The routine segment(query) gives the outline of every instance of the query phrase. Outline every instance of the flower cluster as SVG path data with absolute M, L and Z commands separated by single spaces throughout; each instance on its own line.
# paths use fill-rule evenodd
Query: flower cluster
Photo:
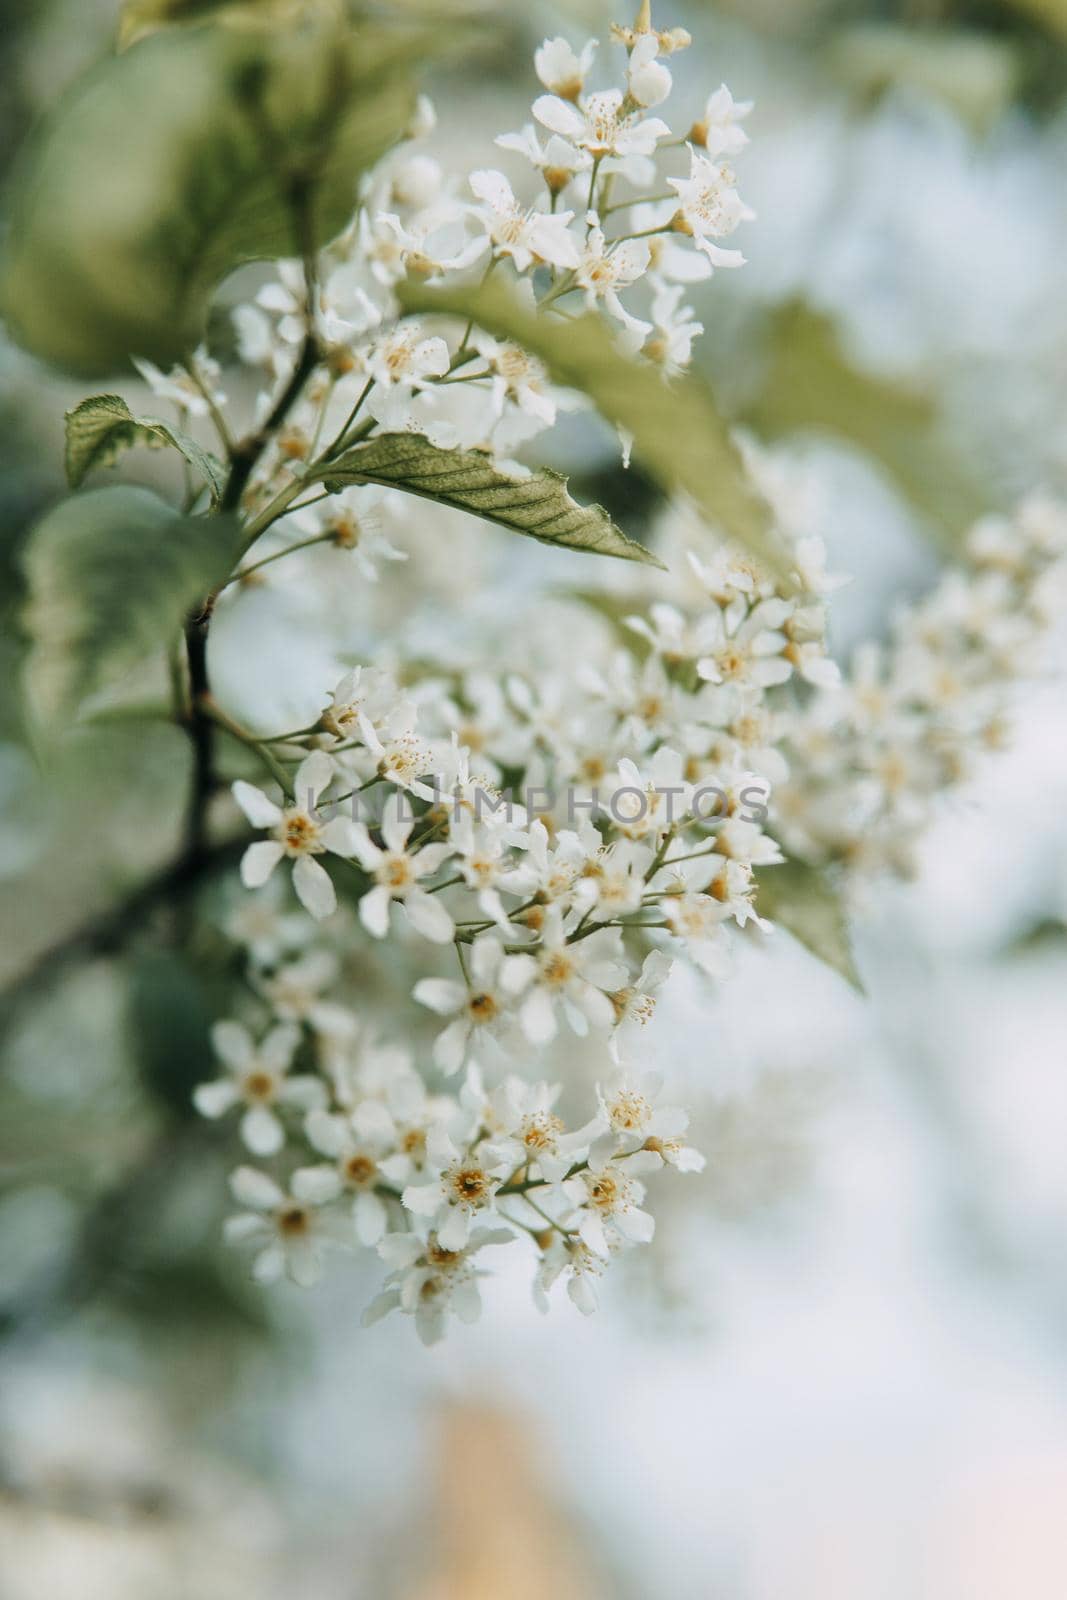
M 684 1141 L 685 1113 L 658 1105 L 659 1084 L 646 1073 L 646 1026 L 675 954 L 719 977 L 738 928 L 769 926 L 758 914 L 758 879 L 792 852 L 808 860 L 899 866 L 937 788 L 962 774 L 965 751 L 994 737 L 998 683 L 1018 669 L 1063 545 L 1064 513 L 1041 502 L 973 532 L 969 573 L 952 575 L 843 681 L 827 647 L 827 598 L 844 579 L 827 571 L 824 542 L 793 516 L 776 458 L 741 440 L 749 471 L 772 506 L 787 573 L 777 578 L 679 503 L 667 511 L 675 573 L 615 612 L 575 660 L 546 662 L 516 628 L 505 666 L 486 640 L 464 660 L 412 656 L 346 670 L 307 725 L 261 738 L 226 720 L 271 775 L 266 788 L 239 779 L 232 795 L 259 837 L 245 851 L 240 876 L 257 897 L 231 917 L 228 930 L 247 952 L 252 1008 L 214 1031 L 224 1073 L 195 1096 L 204 1116 L 237 1114 L 244 1147 L 273 1169 L 240 1167 L 228 1237 L 253 1243 L 255 1276 L 312 1281 L 327 1247 L 376 1249 L 389 1273 L 367 1316 L 409 1312 L 424 1340 L 478 1312 L 482 1249 L 524 1239 L 537 1251 L 536 1301 L 561 1277 L 584 1312 L 610 1259 L 653 1234 L 644 1181 L 666 1166 L 696 1172 L 703 1161 Z M 671 378 L 688 364 L 699 327 L 685 287 L 744 260 L 727 241 L 749 217 L 729 162 L 745 147 L 748 105 L 717 88 L 678 139 L 660 113 L 672 90 L 671 58 L 689 42 L 683 29 L 655 30 L 645 5 L 634 27 L 614 30 L 624 55 L 621 83 L 594 88 L 595 46 L 548 39 L 537 52 L 532 120 L 496 143 L 528 168 L 519 189 L 495 166 L 453 182 L 431 156 L 405 144 L 370 177 L 350 228 L 313 262 L 288 263 L 234 316 L 242 359 L 264 376 L 257 414 L 269 437 L 243 494 L 251 550 L 220 607 L 265 581 L 260 570 L 312 545 L 332 545 L 380 595 L 416 535 L 409 497 L 389 489 L 316 490 L 336 456 L 379 432 L 419 432 L 441 448 L 479 448 L 501 465 L 573 403 L 528 351 L 445 320 L 424 326 L 398 311 L 401 281 L 504 272 L 546 317 L 598 309 L 626 350 Z M 343 999 L 335 927 L 355 944 L 345 902 L 357 905 L 362 962 L 385 948 L 408 1039 L 432 1025 L 424 1059 L 378 1042 Z M 559 1110 L 575 1087 L 541 1082 L 543 1051 L 582 1038 L 600 1076 L 592 1116 L 567 1122 Z M 218 371 L 203 354 L 181 373 L 144 375 L 183 409 L 229 429 Z M 281 909 L 281 880 L 288 871 L 306 916 Z M 281 428 L 266 425 L 310 360 Z M 434 113 L 423 102 L 411 138 L 430 132 Z
M 350 1009 L 323 994 L 338 979 L 338 959 L 324 943 L 305 949 L 312 923 L 284 910 L 274 894 L 260 901 L 254 928 L 243 915 L 231 919 L 227 929 L 244 947 L 259 1022 L 254 1030 L 232 1018 L 216 1023 L 213 1042 L 224 1072 L 195 1092 L 199 1111 L 215 1119 L 239 1111 L 238 1134 L 252 1157 L 275 1159 L 276 1172 L 245 1164 L 231 1175 L 233 1197 L 241 1209 L 225 1225 L 229 1241 L 251 1247 L 253 1275 L 264 1284 L 286 1275 L 301 1286 L 316 1282 L 328 1250 L 375 1250 L 389 1270 L 383 1291 L 366 1310 L 368 1323 L 394 1308 L 414 1316 L 419 1336 L 428 1343 L 441 1337 L 448 1313 L 470 1321 L 478 1312 L 483 1248 L 522 1241 L 535 1253 L 534 1291 L 537 1304 L 547 1310 L 547 1290 L 562 1276 L 578 1309 L 595 1310 L 597 1281 L 615 1254 L 652 1238 L 654 1221 L 644 1208 L 645 1178 L 669 1166 L 680 1172 L 700 1171 L 704 1159 L 684 1142 L 686 1114 L 661 1102 L 661 1081 L 608 1057 L 591 1118 L 570 1131 L 556 1108 L 562 1089 L 506 1072 L 490 1093 L 472 1056 L 458 1092 L 431 1092 L 408 1051 L 374 1041 Z M 461 1057 L 469 1028 L 492 1022 L 492 989 L 502 960 L 496 940 L 481 937 L 471 947 L 469 987 L 422 979 L 427 1001 L 461 1013 Z M 618 996 L 618 1022 L 634 1015 L 633 996 Z M 649 991 L 664 974 L 652 966 L 645 977 Z
M 790 777 L 775 792 L 775 831 L 787 850 L 812 861 L 837 863 L 861 883 L 886 872 L 908 874 L 938 794 L 972 777 L 982 753 L 1005 747 L 1011 689 L 1035 670 L 1035 654 L 1041 634 L 1061 611 L 1067 588 L 1067 511 L 1061 503 L 1039 494 L 1024 501 L 1013 517 L 989 516 L 975 524 L 967 537 L 961 564 L 947 571 L 929 595 L 895 615 L 888 641 L 861 645 L 838 690 L 812 698 L 790 723 L 786 747 Z

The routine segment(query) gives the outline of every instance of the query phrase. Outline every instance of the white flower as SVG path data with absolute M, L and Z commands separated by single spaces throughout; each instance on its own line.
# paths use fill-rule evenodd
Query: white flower
M 780 599 L 765 599 L 750 609 L 741 601 L 725 609 L 714 608 L 701 619 L 703 653 L 696 663 L 699 678 L 714 683 L 731 683 L 743 688 L 753 687 L 764 688 L 786 681 L 791 676 L 792 666 L 785 653 L 789 642 L 781 628 L 794 611 L 793 603 Z
M 230 1178 L 231 1189 L 237 1202 L 248 1209 L 228 1219 L 223 1232 L 228 1243 L 250 1243 L 258 1247 L 251 1272 L 258 1283 L 274 1283 L 285 1274 L 302 1287 L 310 1287 L 321 1275 L 323 1249 L 346 1242 L 335 1217 L 320 1209 L 336 1198 L 341 1186 L 335 1172 L 301 1168 L 292 1175 L 288 1193 L 264 1173 L 249 1167 L 238 1168 Z
M 587 151 L 580 151 L 566 141 L 553 133 L 542 147 L 533 124 L 526 124 L 520 132 L 499 134 L 494 141 L 499 147 L 521 155 L 540 173 L 551 194 L 560 194 L 578 173 L 588 170 L 592 160 Z
M 258 892 L 241 892 L 224 922 L 224 930 L 228 938 L 244 947 L 252 967 L 269 967 L 308 943 L 315 925 L 301 912 L 286 909 L 287 895 L 279 878 L 274 878 Z
M 523 1032 L 531 1043 L 542 1046 L 555 1037 L 558 1029 L 557 1006 L 574 1032 L 584 1037 L 590 1027 L 609 1029 L 615 1018 L 610 994 L 626 983 L 627 971 L 619 959 L 618 931 L 603 929 L 576 942 L 568 944 L 559 907 L 550 905 L 544 912 L 540 943 L 535 954 L 514 954 L 505 959 L 502 980 L 507 993 L 522 997 L 518 1015 Z
M 557 96 L 540 96 L 533 104 L 533 114 L 539 122 L 597 160 L 653 155 L 658 140 L 670 134 L 669 126 L 659 118 L 642 118 L 638 112 L 625 111 L 622 91 L 613 89 L 591 95 L 580 108 Z
M 662 951 L 652 950 L 646 957 L 636 981 L 613 993 L 611 999 L 616 1015 L 616 1026 L 610 1042 L 611 1051 L 617 1060 L 620 1050 L 634 1045 L 655 1012 L 657 992 L 671 972 L 673 963 Z
M 329 875 L 314 857 L 329 850 L 347 857 L 352 854 L 350 822 L 339 816 L 323 823 L 315 813 L 317 802 L 333 778 L 333 764 L 325 752 L 315 751 L 302 762 L 294 778 L 294 800 L 283 809 L 259 789 L 240 779 L 232 785 L 232 794 L 247 818 L 255 827 L 272 829 L 272 839 L 250 844 L 241 861 L 241 877 L 247 888 L 261 887 L 284 856 L 293 861 L 293 885 L 299 899 L 312 916 L 321 920 L 336 910 L 336 895 Z
M 379 504 L 364 497 L 361 491 L 330 497 L 325 503 L 302 509 L 286 520 L 287 524 L 300 530 L 303 540 L 318 538 L 340 551 L 348 552 L 363 577 L 370 582 L 378 581 L 378 562 L 399 562 L 408 560 L 408 553 L 395 547 L 386 532 Z
M 626 326 L 632 348 L 636 350 L 651 330 L 651 325 L 633 316 L 625 310 L 618 298 L 618 291 L 629 286 L 642 276 L 648 267 L 650 255 L 648 242 L 643 240 L 626 240 L 608 249 L 602 229 L 595 225 L 589 231 L 575 274 L 576 284 L 583 289 L 586 305 L 593 310 L 601 300 L 610 313 Z
M 730 268 L 743 266 L 745 259 L 741 251 L 722 249 L 712 240 L 730 236 L 741 222 L 754 219 L 754 213 L 740 200 L 731 169 L 690 148 L 691 169 L 688 179 L 668 178 L 667 183 L 678 193 L 679 207 L 674 220 L 675 229 L 692 236 L 698 248 L 705 253 L 713 266 Z
M 536 819 L 529 827 L 528 847 L 520 863 L 513 868 L 506 880 L 505 886 L 525 899 L 534 897 L 543 902 L 566 901 L 572 894 L 574 887 L 589 859 L 589 854 L 578 834 L 571 830 L 560 830 L 552 844 L 547 828 L 540 819 Z
M 380 237 L 383 232 L 392 235 L 393 250 L 378 249 L 376 260 L 380 268 L 379 276 L 393 282 L 406 275 L 424 280 L 450 272 L 461 272 L 475 264 L 486 251 L 487 241 L 484 236 L 467 237 L 455 217 L 431 212 L 404 225 L 396 214 L 382 212 L 374 221 Z
M 703 324 L 695 319 L 692 309 L 682 301 L 684 285 L 659 283 L 655 291 L 651 309 L 652 329 L 642 348 L 642 354 L 664 370 L 670 376 L 675 376 L 691 363 L 693 341 L 704 331 Z
M 543 262 L 553 266 L 572 268 L 578 264 L 578 247 L 568 228 L 574 212 L 547 213 L 521 207 L 506 178 L 498 171 L 484 170 L 472 173 L 469 180 L 472 191 L 483 203 L 482 219 L 498 256 L 511 256 L 518 272 L 525 273 L 535 263 Z
M 674 936 L 683 941 L 690 958 L 698 968 L 711 977 L 722 978 L 729 969 L 729 955 L 725 940 L 723 925 L 729 914 L 726 908 L 710 895 L 684 887 L 681 892 L 667 891 L 661 902 L 661 910 Z
M 635 1075 L 630 1069 L 622 1069 L 614 1079 L 597 1091 L 605 1130 L 590 1147 L 590 1166 L 601 1167 L 613 1155 L 630 1155 L 638 1151 L 649 1153 L 681 1172 L 703 1171 L 704 1159 L 698 1152 L 682 1144 L 681 1138 L 688 1126 L 688 1114 L 680 1108 L 659 1105 L 663 1081 L 654 1073 Z
M 448 1249 L 431 1229 L 424 1238 L 419 1232 L 388 1234 L 377 1247 L 381 1258 L 393 1269 L 386 1280 L 386 1287 L 365 1310 L 362 1321 L 367 1327 L 395 1308 L 413 1316 L 419 1339 L 428 1346 L 438 1341 L 445 1333 L 446 1319 L 450 1311 L 466 1324 L 476 1321 L 482 1309 L 477 1279 L 485 1274 L 473 1265 L 473 1258 L 486 1246 L 513 1242 L 515 1234 L 503 1229 L 474 1229 L 464 1248 Z
M 442 377 L 448 372 L 450 361 L 447 343 L 438 336 L 422 337 L 419 323 L 405 322 L 380 338 L 362 356 L 363 369 L 374 382 L 386 390 L 399 389 L 407 393 L 424 389 L 436 378 Z
M 470 984 L 448 979 L 428 977 L 418 980 L 413 991 L 414 999 L 439 1015 L 454 1018 L 434 1042 L 433 1061 L 446 1074 L 454 1074 L 467 1064 L 470 1053 L 487 1033 L 497 1033 L 509 1017 L 513 997 L 501 988 L 500 971 L 504 953 L 500 940 L 485 933 L 471 943 L 469 958 Z
M 375 725 L 365 711 L 358 714 L 359 731 L 366 749 L 373 758 L 375 774 L 402 788 L 411 791 L 425 798 L 432 798 L 434 792 L 420 781 L 430 770 L 433 758 L 429 748 L 416 732 L 417 708 L 412 700 L 399 701 L 380 727 Z
M 416 709 L 399 688 L 392 674 L 381 668 L 357 665 L 340 680 L 332 692 L 330 705 L 321 713 L 321 725 L 339 740 L 346 740 L 361 735 L 365 723 L 376 732 L 406 731 L 413 723 Z
M 660 1167 L 660 1160 L 650 1152 L 628 1158 L 626 1168 L 616 1158 L 606 1158 L 595 1163 L 591 1155 L 589 1166 L 563 1183 L 563 1191 L 576 1209 L 574 1217 L 568 1220 L 568 1226 L 575 1226 L 583 1243 L 598 1256 L 609 1257 L 613 1243 L 648 1243 L 654 1235 L 655 1224 L 652 1216 L 641 1208 L 645 1189 L 636 1174 Z
M 572 1302 L 583 1315 L 590 1315 L 598 1309 L 598 1300 L 594 1284 L 604 1272 L 604 1259 L 596 1254 L 579 1238 L 556 1231 L 542 1257 L 533 1287 L 535 1305 L 543 1314 L 550 1310 L 548 1292 L 562 1274 L 567 1273 L 567 1293 Z
M 673 85 L 671 72 L 657 59 L 660 49 L 660 43 L 656 33 L 649 33 L 641 36 L 636 42 L 630 54 L 627 70 L 627 81 L 630 98 L 644 109 L 663 103 L 670 93 Z
M 688 136 L 690 143 L 704 148 L 710 157 L 737 154 L 749 141 L 748 135 L 738 124 L 751 112 L 754 102 L 750 100 L 741 102 L 734 101 L 730 89 L 723 83 L 707 100 L 703 114 L 693 125 Z
M 649 846 L 627 839 L 614 842 L 599 854 L 596 860 L 590 864 L 576 886 L 574 903 L 595 921 L 615 920 L 640 910 L 645 889 L 645 876 L 652 862 L 653 852 Z
M 166 374 L 151 362 L 137 357 L 132 358 L 135 367 L 156 396 L 170 401 L 191 416 L 206 416 L 210 408 L 204 389 L 208 392 L 214 405 L 220 408 L 226 404 L 226 397 L 218 388 L 221 370 L 217 362 L 210 358 L 201 346 L 194 354 L 187 369 L 179 364 Z
M 455 865 L 470 890 L 475 891 L 480 912 L 507 930 L 510 926 L 498 891 L 511 887 L 510 876 L 513 860 L 507 852 L 507 843 L 499 826 L 473 819 L 466 811 L 461 811 L 458 816 L 454 815 L 450 831 L 450 841 L 456 856 Z
M 336 1174 L 340 1190 L 353 1195 L 352 1213 L 357 1239 L 366 1246 L 375 1246 L 385 1233 L 388 1217 L 383 1199 L 375 1191 L 384 1181 L 392 1181 L 393 1175 L 388 1169 L 388 1156 L 396 1147 L 397 1131 L 387 1107 L 379 1101 L 368 1099 L 360 1102 L 348 1116 L 314 1109 L 306 1119 L 305 1129 L 308 1140 L 315 1150 L 331 1159 L 336 1165 L 332 1168 L 314 1169 Z
M 322 992 L 336 981 L 340 963 L 334 952 L 320 947 L 266 976 L 256 977 L 255 984 L 280 1020 L 304 1023 L 320 1036 L 351 1037 L 357 1029 L 352 1014 L 342 1006 L 322 998 Z
M 492 1134 L 484 1149 L 511 1171 L 523 1170 L 528 1178 L 535 1175 L 549 1185 L 558 1185 L 575 1164 L 585 1159 L 595 1127 L 568 1134 L 563 1122 L 553 1109 L 562 1086 L 528 1082 L 511 1074 L 491 1097 Z
M 427 1142 L 428 1164 L 432 1174 L 427 1181 L 408 1185 L 401 1194 L 404 1207 L 418 1217 L 428 1219 L 440 1244 L 449 1250 L 461 1250 L 467 1244 L 476 1219 L 487 1221 L 493 1214 L 496 1192 L 513 1170 L 506 1158 L 484 1146 L 466 1150 L 457 1147 L 444 1129 L 439 1126 L 431 1130 Z
M 824 540 L 817 536 L 807 536 L 797 540 L 793 553 L 793 564 L 803 587 L 809 594 L 820 595 L 829 593 L 852 581 L 849 574 L 831 574 L 826 571 L 827 552 Z
M 547 374 L 543 364 L 515 343 L 498 341 L 479 331 L 472 342 L 486 363 L 492 376 L 491 388 L 498 415 L 502 415 L 506 402 L 510 401 L 521 411 L 549 426 L 556 421 L 557 405 L 548 388 Z
M 608 784 L 604 802 L 612 822 L 624 836 L 630 839 L 653 840 L 684 821 L 688 813 L 692 796 L 692 786 L 687 779 L 683 757 L 670 747 L 662 746 L 652 755 L 643 772 L 629 757 L 619 762 L 616 781 Z
M 386 799 L 381 825 L 384 848 L 373 841 L 365 824 L 358 822 L 351 824 L 352 851 L 366 871 L 375 878 L 375 886 L 362 897 L 359 907 L 360 921 L 375 938 L 384 938 L 388 932 L 390 904 L 395 900 L 403 904 L 415 929 L 434 943 L 451 943 L 454 932 L 453 920 L 439 898 L 427 892 L 420 880 L 433 875 L 453 851 L 450 844 L 428 844 L 409 852 L 406 847 L 415 819 L 401 795 L 394 793 Z
M 588 40 L 578 56 L 563 37 L 547 39 L 535 50 L 534 63 L 537 76 L 546 89 L 565 100 L 577 100 L 582 93 L 597 47 L 597 39 Z
M 297 1027 L 284 1024 L 273 1028 L 257 1046 L 247 1029 L 236 1021 L 218 1021 L 211 1030 L 215 1052 L 229 1070 L 227 1075 L 211 1082 L 198 1085 L 193 1094 L 194 1105 L 202 1115 L 215 1120 L 240 1103 L 246 1108 L 240 1124 L 240 1138 L 251 1152 L 260 1157 L 276 1154 L 285 1142 L 285 1129 L 274 1108 L 289 1105 L 307 1110 L 325 1101 L 325 1086 L 315 1075 L 287 1075 L 300 1036 Z

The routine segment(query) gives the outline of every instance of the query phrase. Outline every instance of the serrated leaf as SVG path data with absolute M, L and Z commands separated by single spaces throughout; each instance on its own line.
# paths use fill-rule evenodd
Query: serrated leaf
M 125 485 L 88 491 L 60 503 L 30 532 L 23 558 L 29 595 L 24 621 L 32 643 L 26 663 L 26 685 L 31 708 L 45 729 L 73 723 L 82 704 L 91 696 L 135 668 L 177 634 L 188 612 L 226 578 L 238 556 L 241 533 L 237 521 L 222 517 L 184 518 L 149 490 Z
M 14 337 L 42 358 L 79 373 L 97 375 L 123 370 L 133 354 L 167 365 L 189 353 L 203 332 L 209 295 L 219 281 L 244 261 L 302 255 L 334 237 L 353 213 L 359 176 L 403 136 L 414 101 L 408 68 L 431 50 L 426 35 L 379 20 L 358 28 L 318 22 L 284 28 L 166 27 L 100 64 L 70 90 L 22 153 L 12 179 L 9 232 L 0 284 L 0 307 Z
M 521 477 L 502 472 L 487 454 L 477 451 L 439 448 L 420 434 L 396 433 L 379 435 L 354 448 L 322 470 L 321 479 L 329 489 L 364 483 L 387 485 L 475 515 L 548 544 L 660 566 L 651 552 L 625 535 L 600 506 L 581 506 L 569 496 L 566 478 L 546 468 Z
M 750 484 L 738 451 L 708 386 L 691 374 L 667 384 L 655 367 L 622 354 L 602 318 L 590 312 L 564 321 L 524 306 L 512 291 L 498 283 L 442 288 L 407 280 L 396 287 L 403 309 L 415 313 L 441 313 L 473 320 L 497 338 L 513 340 L 541 359 L 556 382 L 589 395 L 604 418 L 633 435 L 635 458 L 670 492 L 681 490 L 689 494 L 710 521 L 786 579 L 789 564 L 772 531 L 770 509 Z
M 77 489 L 91 470 L 112 464 L 123 450 L 139 445 L 154 449 L 170 446 L 178 450 L 190 465 L 204 478 L 210 489 L 213 503 L 219 499 L 226 481 L 226 469 L 220 461 L 179 428 L 161 419 L 146 417 L 135 418 L 124 400 L 118 395 L 105 394 L 88 398 L 66 413 L 66 471 L 70 486 Z
M 758 911 L 782 926 L 812 953 L 840 974 L 858 991 L 863 992 L 863 985 L 854 962 L 846 913 L 839 893 L 827 873 L 792 857 L 783 863 L 758 872 Z

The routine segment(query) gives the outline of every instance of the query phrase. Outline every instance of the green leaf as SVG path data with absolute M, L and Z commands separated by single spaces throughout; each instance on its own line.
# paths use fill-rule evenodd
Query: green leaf
M 44 728 L 57 728 L 73 722 L 82 703 L 141 664 L 179 631 L 189 610 L 202 601 L 231 571 L 240 547 L 240 526 L 226 517 L 183 518 L 151 491 L 129 485 L 87 491 L 60 503 L 31 531 L 23 558 L 29 595 L 24 622 L 32 642 L 26 666 L 26 685 L 31 707 Z
M 649 550 L 627 537 L 600 506 L 581 506 L 569 496 L 566 479 L 551 469 L 540 469 L 523 478 L 502 472 L 483 451 L 438 448 L 422 435 L 396 433 L 379 435 L 350 450 L 321 471 L 321 479 L 330 490 L 367 482 L 387 485 L 475 515 L 548 544 L 660 566 Z
M 811 952 L 841 975 L 858 991 L 863 992 L 863 985 L 854 962 L 847 919 L 840 895 L 826 872 L 794 858 L 758 873 L 758 911 L 786 929 Z
M 191 466 L 200 473 L 210 487 L 213 503 L 218 501 L 226 482 L 226 469 L 218 459 L 180 429 L 163 420 L 147 417 L 135 418 L 121 396 L 106 394 L 88 398 L 66 413 L 66 470 L 70 486 L 77 489 L 91 470 L 112 464 L 123 450 L 139 445 L 154 449 L 170 446 L 177 449 Z
M 303 14 L 342 16 L 344 0 L 125 0 L 120 11 L 118 34 L 119 47 L 124 48 L 138 39 L 165 26 L 214 21 L 241 26 L 260 24 L 268 26 L 284 25 Z
M 964 530 L 988 508 L 988 496 L 948 438 L 933 397 L 863 372 L 850 361 L 832 321 L 800 301 L 782 306 L 771 324 L 768 366 L 759 397 L 745 412 L 742 420 L 762 435 L 775 439 L 799 431 L 823 430 L 849 440 L 880 462 L 916 507 L 947 550 L 957 549 Z
M 0 281 L 0 309 L 15 337 L 38 356 L 79 373 L 97 375 L 125 368 L 129 355 L 141 355 L 165 366 L 189 353 L 201 336 L 212 289 L 239 264 L 255 259 L 302 255 L 334 238 L 353 213 L 359 176 L 403 136 L 414 103 L 408 68 L 431 48 L 425 34 L 379 21 L 359 29 L 318 22 L 286 28 L 192 27 L 163 29 L 99 65 L 72 88 L 22 153 L 12 181 L 9 236 Z
M 592 312 L 566 321 L 527 308 L 500 282 L 440 289 L 408 279 L 397 290 L 404 310 L 417 313 L 442 313 L 473 320 L 496 337 L 515 341 L 542 360 L 556 383 L 586 393 L 606 419 L 633 435 L 635 457 L 667 490 L 688 492 L 708 519 L 784 577 L 789 563 L 772 531 L 770 509 L 750 484 L 727 426 L 708 387 L 692 374 L 667 384 L 654 366 L 631 359 L 620 351 L 603 320 Z

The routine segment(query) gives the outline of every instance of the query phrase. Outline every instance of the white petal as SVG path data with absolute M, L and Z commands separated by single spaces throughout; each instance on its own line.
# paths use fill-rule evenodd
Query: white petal
M 253 1042 L 247 1029 L 241 1024 L 231 1020 L 224 1020 L 216 1023 L 211 1030 L 212 1045 L 217 1055 L 228 1066 L 236 1070 L 240 1070 L 248 1066 L 254 1055 Z
M 647 1243 L 652 1239 L 655 1229 L 655 1220 L 650 1214 L 635 1208 L 620 1211 L 614 1218 L 616 1224 L 625 1237 L 636 1243 Z
M 540 123 L 552 131 L 572 140 L 581 137 L 585 130 L 585 122 L 582 116 L 573 106 L 553 95 L 544 95 L 535 100 L 532 107 L 533 114 Z
M 532 1044 L 545 1044 L 555 1037 L 558 1026 L 551 1000 L 542 988 L 538 987 L 524 1000 L 520 1013 L 520 1019 L 524 1032 Z
M 453 1207 L 437 1231 L 438 1240 L 443 1247 L 450 1250 L 460 1250 L 466 1245 L 470 1232 L 470 1215 L 461 1207 Z
M 334 772 L 334 763 L 326 751 L 319 749 L 308 755 L 298 768 L 294 780 L 294 793 L 297 805 L 312 807 L 320 794 L 328 787 Z
M 347 857 L 356 855 L 362 843 L 355 820 L 345 816 L 335 816 L 321 828 L 321 840 L 331 852 Z
M 203 1116 L 213 1119 L 223 1116 L 240 1098 L 240 1093 L 234 1081 L 226 1078 L 198 1085 L 193 1092 L 193 1103 L 198 1112 Z
M 268 1175 L 255 1168 L 243 1166 L 234 1171 L 230 1177 L 230 1189 L 238 1203 L 256 1210 L 269 1210 L 280 1204 L 284 1198 L 283 1191 Z
M 301 856 L 296 860 L 293 870 L 293 884 L 298 898 L 310 914 L 317 920 L 325 919 L 336 910 L 337 901 L 333 884 L 327 872 L 318 862 L 307 856 Z
M 441 1205 L 441 1189 L 438 1183 L 407 1185 L 402 1194 L 402 1203 L 406 1209 L 418 1215 L 433 1216 Z
M 380 1197 L 372 1192 L 365 1192 L 357 1196 L 353 1209 L 356 1233 L 361 1243 L 371 1247 L 375 1246 L 384 1235 L 387 1219 L 385 1207 Z
M 324 1105 L 327 1098 L 326 1086 L 320 1078 L 312 1074 L 298 1074 L 284 1079 L 278 1092 L 279 1101 L 288 1105 L 293 1105 L 309 1112 Z
M 451 1308 L 459 1319 L 466 1324 L 470 1324 L 478 1320 L 481 1312 L 481 1300 L 477 1281 L 472 1278 L 458 1284 L 453 1291 L 450 1301 Z
M 452 942 L 455 923 L 439 897 L 429 895 L 417 888 L 408 893 L 404 902 L 411 921 L 418 932 L 431 941 L 443 944 Z
M 320 1205 L 337 1197 L 341 1188 L 340 1178 L 335 1168 L 331 1166 L 316 1166 L 297 1169 L 293 1174 L 290 1183 L 291 1192 L 294 1198 L 305 1204 Z
M 516 203 L 510 184 L 502 174 L 493 170 L 482 170 L 471 173 L 469 180 L 471 189 L 478 199 L 482 200 L 499 212 L 507 212 L 513 209 Z
M 284 1129 L 276 1116 L 266 1107 L 254 1106 L 245 1113 L 240 1122 L 240 1135 L 245 1145 L 253 1154 L 264 1157 L 278 1152 L 284 1144 Z
M 285 1272 L 286 1260 L 284 1252 L 279 1244 L 273 1243 L 257 1256 L 252 1266 L 252 1275 L 256 1282 L 266 1285 L 277 1282 Z
M 377 886 L 361 898 L 359 906 L 359 917 L 367 931 L 377 938 L 384 938 L 389 930 L 389 910 L 391 898 L 385 886 Z
M 260 1045 L 258 1053 L 264 1063 L 275 1071 L 281 1073 L 285 1072 L 291 1061 L 300 1037 L 299 1029 L 291 1024 L 282 1024 L 271 1029 Z
M 322 1154 L 335 1158 L 339 1157 L 350 1143 L 345 1118 L 319 1109 L 310 1112 L 305 1123 L 305 1134 L 312 1147 Z
M 388 849 L 394 852 L 399 852 L 403 850 L 414 823 L 414 816 L 409 800 L 399 791 L 394 791 L 387 799 L 383 808 L 381 827 L 382 835 Z
M 247 888 L 259 888 L 265 883 L 283 855 L 282 845 L 274 841 L 264 840 L 249 845 L 242 858 L 240 866 L 240 873 L 242 881 Z
M 455 980 L 432 978 L 423 978 L 414 986 L 413 998 L 439 1015 L 450 1015 L 459 1010 L 465 1003 L 467 990 L 463 984 Z
M 275 826 L 281 819 L 282 812 L 279 806 L 258 788 L 242 780 L 233 783 L 231 793 L 247 819 L 253 826 L 263 828 Z
M 301 1287 L 311 1287 L 320 1279 L 322 1267 L 318 1252 L 305 1240 L 290 1245 L 286 1253 L 286 1266 L 289 1277 Z
M 470 1030 L 465 1018 L 456 1018 L 435 1040 L 432 1054 L 435 1065 L 446 1075 L 451 1076 L 460 1070 L 466 1056 Z

